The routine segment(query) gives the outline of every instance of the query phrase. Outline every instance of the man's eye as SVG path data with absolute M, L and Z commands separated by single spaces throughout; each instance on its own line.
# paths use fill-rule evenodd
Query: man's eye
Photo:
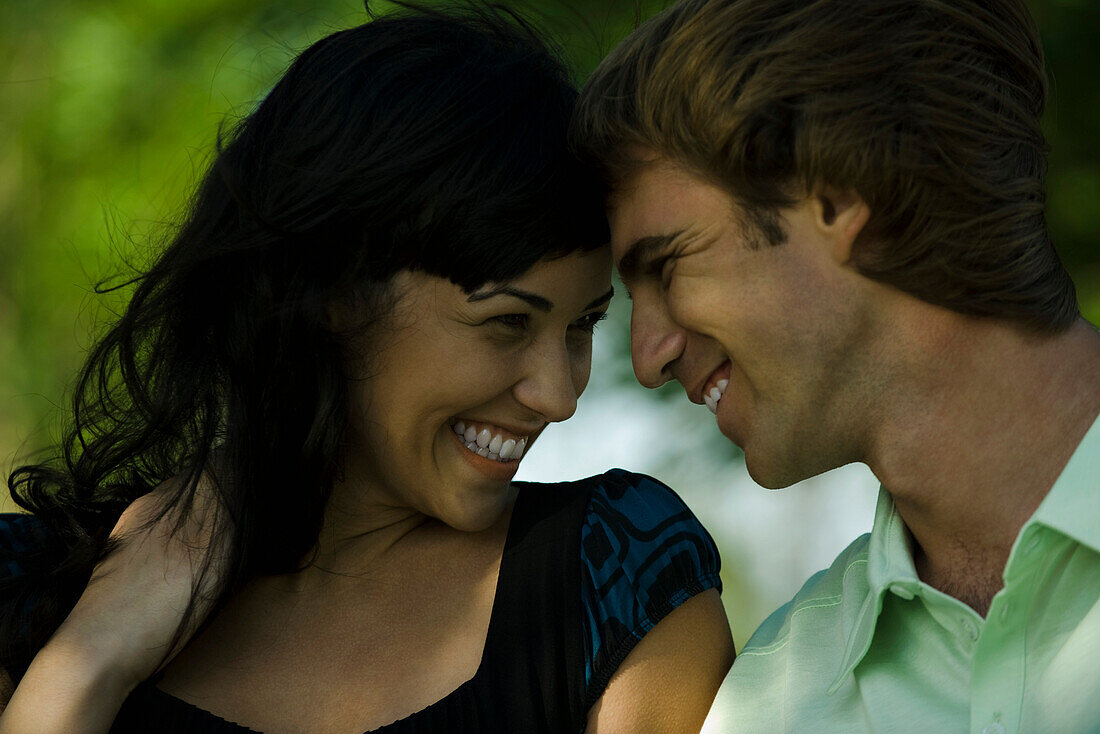
M 669 256 L 663 256 L 652 259 L 645 270 L 645 274 L 651 278 L 661 283 L 663 287 L 667 287 L 671 274 L 673 258 Z
M 573 324 L 574 327 L 586 332 L 591 333 L 595 331 L 597 324 L 607 318 L 607 312 L 594 312 L 584 316 Z
M 529 320 L 528 314 L 516 313 L 511 314 L 506 314 L 490 318 L 488 323 L 498 324 L 513 329 L 524 329 L 528 326 Z
M 674 258 L 668 257 L 661 260 L 659 272 L 660 281 L 663 287 L 667 288 L 671 280 L 674 263 Z

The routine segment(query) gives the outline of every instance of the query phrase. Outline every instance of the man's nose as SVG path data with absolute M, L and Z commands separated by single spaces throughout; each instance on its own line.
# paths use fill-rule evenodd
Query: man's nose
M 666 308 L 652 302 L 645 301 L 634 300 L 631 318 L 631 351 L 634 371 L 639 383 L 648 388 L 657 388 L 672 378 L 671 365 L 682 356 L 686 342 L 685 330 L 670 319 Z

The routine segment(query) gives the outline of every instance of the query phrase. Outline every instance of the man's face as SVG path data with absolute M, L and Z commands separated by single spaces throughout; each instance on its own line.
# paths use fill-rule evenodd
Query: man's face
M 659 160 L 649 164 L 616 191 L 609 203 L 613 255 L 632 300 L 631 344 L 635 374 L 645 387 L 656 387 L 671 379 L 679 380 L 692 402 L 713 404 L 719 429 L 745 451 L 747 469 L 758 483 L 776 489 L 859 458 L 859 428 L 873 382 L 856 354 L 863 352 L 869 326 L 858 296 L 860 276 L 838 260 L 830 234 L 817 225 L 823 208 L 810 199 L 780 213 L 786 242 L 770 245 L 747 221 L 728 194 L 673 164 Z

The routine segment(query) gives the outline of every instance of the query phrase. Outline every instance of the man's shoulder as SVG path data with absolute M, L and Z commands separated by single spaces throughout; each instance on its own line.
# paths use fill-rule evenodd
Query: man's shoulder
M 842 705 L 825 694 L 841 668 L 851 624 L 869 593 L 867 566 L 869 534 L 855 540 L 825 569 L 808 579 L 792 600 L 777 610 L 760 626 L 737 656 L 721 695 L 737 703 L 727 711 L 729 730 L 767 732 L 792 730 L 787 717 L 793 710 L 812 711 L 815 718 L 825 717 L 830 723 L 828 731 L 849 731 L 852 723 L 838 707 Z
M 791 600 L 771 614 L 754 633 L 739 655 L 739 660 L 756 656 L 767 656 L 782 652 L 788 647 L 792 637 L 810 633 L 822 643 L 831 645 L 838 640 L 842 651 L 845 634 L 845 621 L 855 614 L 869 590 L 866 571 L 870 535 L 865 533 L 843 550 L 829 567 L 811 576 Z

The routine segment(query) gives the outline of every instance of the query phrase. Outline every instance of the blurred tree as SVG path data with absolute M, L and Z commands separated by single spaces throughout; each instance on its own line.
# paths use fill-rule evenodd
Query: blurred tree
M 206 162 L 220 122 L 245 112 L 258 100 L 296 52 L 326 33 L 364 21 L 364 7 L 353 0 L 116 0 L 110 3 L 69 0 L 6 0 L 0 4 L 0 268 L 0 466 L 50 442 L 62 397 L 97 324 L 120 304 L 119 298 L 92 298 L 89 289 L 99 278 L 121 272 L 123 260 L 140 262 L 154 252 Z M 1100 155 L 1096 121 L 1100 112 L 1094 77 L 1100 68 L 1100 6 L 1088 0 L 1034 0 L 1031 4 L 1043 33 L 1055 88 L 1046 125 L 1052 147 L 1048 213 L 1054 238 L 1079 287 L 1084 312 L 1095 324 L 1100 317 Z M 508 2 L 534 16 L 557 37 L 581 79 L 639 17 L 647 17 L 664 3 L 621 0 Z M 631 380 L 625 328 L 607 328 L 620 355 L 616 369 L 622 380 Z M 384 13 L 393 6 L 379 1 L 371 9 Z

